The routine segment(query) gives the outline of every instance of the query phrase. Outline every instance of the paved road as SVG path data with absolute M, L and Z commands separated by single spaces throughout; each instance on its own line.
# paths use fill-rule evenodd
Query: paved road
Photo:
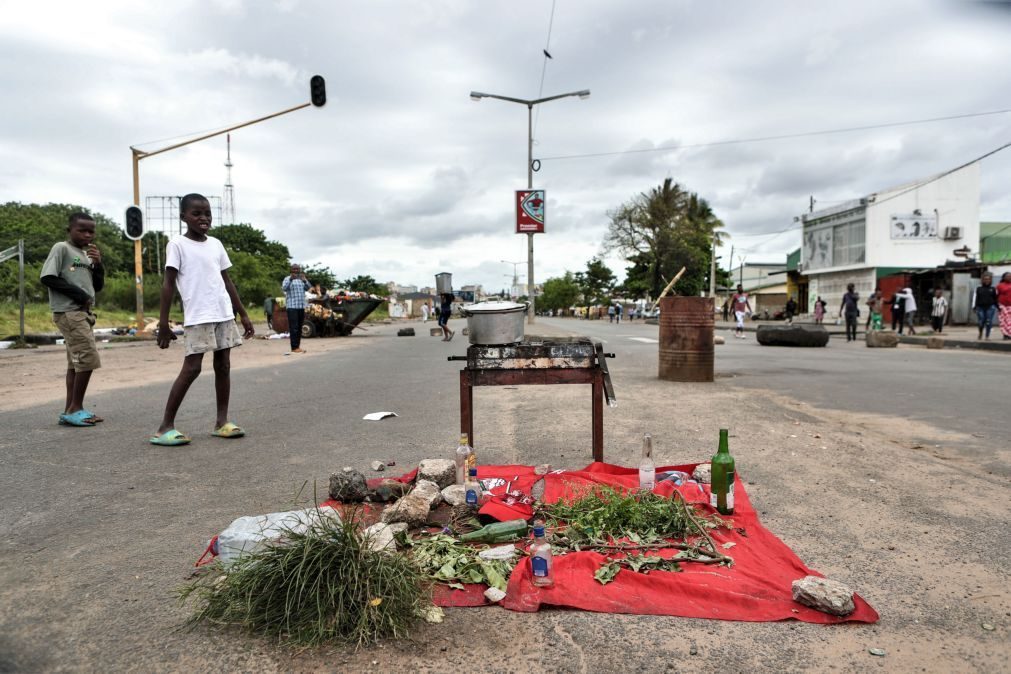
M 0 631 L 0 670 L 271 670 L 292 667 L 287 654 L 259 640 L 205 630 L 194 634 L 177 630 L 185 615 L 173 595 L 207 538 L 238 515 L 275 511 L 292 504 L 301 487 L 303 502 L 326 491 L 325 476 L 344 465 L 367 466 L 372 459 L 396 459 L 398 470 L 452 451 L 458 429 L 458 369 L 446 356 L 466 352 L 462 335 L 449 344 L 432 337 L 397 338 L 392 325 L 349 338 L 349 348 L 305 358 L 279 358 L 275 366 L 233 371 L 233 416 L 250 434 L 231 442 L 200 435 L 213 419 L 212 377 L 201 376 L 184 405 L 177 422 L 196 439 L 189 447 L 166 450 L 145 443 L 157 423 L 169 384 L 160 383 L 96 395 L 91 400 L 108 420 L 92 430 L 55 426 L 53 404 L 0 414 Z M 940 566 L 914 567 L 927 581 L 881 563 L 881 554 L 926 561 L 933 554 L 916 543 L 846 523 L 807 517 L 810 484 L 783 474 L 783 447 L 811 448 L 810 431 L 793 441 L 782 429 L 785 407 L 763 391 L 776 391 L 820 408 L 861 414 L 899 412 L 894 424 L 923 420 L 989 436 L 1011 360 L 1001 354 L 868 349 L 834 341 L 824 350 L 766 349 L 747 339 L 718 346 L 716 385 L 667 385 L 656 380 L 657 326 L 539 319 L 537 331 L 574 332 L 604 339 L 618 357 L 611 363 L 620 407 L 605 410 L 607 459 L 625 463 L 633 460 L 642 430 L 655 432 L 661 459 L 699 460 L 712 451 L 716 427 L 740 419 L 760 430 L 755 442 L 736 440 L 755 503 L 768 510 L 768 524 L 819 570 L 865 580 L 887 622 L 858 633 L 870 643 L 904 644 L 919 633 L 918 616 L 947 614 L 948 605 L 962 600 L 961 576 L 932 581 Z M 533 615 L 463 610 L 449 613 L 447 623 L 423 632 L 422 642 L 361 654 L 304 654 L 297 669 L 367 669 L 370 661 L 472 667 L 477 656 L 488 671 L 539 669 L 658 670 L 660 662 L 686 662 L 689 642 L 701 644 L 697 668 L 789 670 L 813 662 L 841 662 L 844 669 L 866 668 L 866 646 L 853 643 L 855 632 L 802 625 L 726 623 L 547 611 Z M 589 387 L 553 386 L 476 392 L 479 457 L 486 463 L 542 463 L 573 467 L 589 462 Z M 872 485 L 894 468 L 889 460 L 847 445 L 847 434 L 837 434 L 828 443 L 851 458 L 806 464 L 806 478 L 844 487 L 852 511 L 872 520 L 890 516 Z M 987 552 L 1007 511 L 999 516 L 960 517 L 958 527 L 968 532 L 947 547 L 982 561 L 963 592 L 999 596 L 990 585 L 1007 577 L 1004 549 Z M 934 499 L 934 483 L 921 496 L 912 492 L 888 534 L 902 537 L 909 520 L 931 533 L 931 546 L 951 535 L 951 518 Z M 937 629 L 958 630 L 958 649 L 975 655 L 989 647 L 976 641 L 981 604 L 965 601 L 965 610 Z M 952 448 L 1007 474 L 989 438 Z M 912 476 L 939 474 L 950 485 L 948 464 L 928 456 Z M 364 413 L 392 410 L 401 416 L 375 423 L 361 421 Z M 913 591 L 926 596 L 926 608 L 902 603 Z M 1007 482 L 985 475 L 972 484 L 998 488 Z M 854 470 L 872 479 L 852 483 Z M 917 643 L 927 649 L 934 631 Z M 742 403 L 740 391 L 756 392 Z
M 915 346 L 902 346 L 895 349 L 868 349 L 863 342 L 847 343 L 844 338 L 832 337 L 827 348 L 799 348 L 763 347 L 756 342 L 754 333 L 748 333 L 743 341 L 734 338 L 730 329 L 717 331 L 727 342 L 716 347 L 715 369 L 717 378 L 728 379 L 733 386 L 775 391 L 825 410 L 836 410 L 895 417 L 892 423 L 915 439 L 920 431 L 918 421 L 969 436 L 953 448 L 988 464 L 993 459 L 993 450 L 1007 443 L 999 434 L 1006 403 L 1007 380 L 1011 372 L 1011 353 L 952 350 L 937 351 Z M 551 318 L 536 319 L 551 330 L 567 330 L 602 340 L 621 357 L 614 365 L 621 371 L 626 358 L 635 369 L 655 376 L 659 327 L 631 320 L 616 324 L 606 322 Z M 1001 472 L 1007 469 L 995 463 L 990 467 Z

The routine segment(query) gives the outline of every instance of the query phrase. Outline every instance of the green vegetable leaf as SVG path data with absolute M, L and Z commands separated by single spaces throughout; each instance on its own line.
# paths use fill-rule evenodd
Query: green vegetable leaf
M 621 562 L 613 561 L 603 565 L 595 572 L 594 577 L 601 585 L 605 585 L 613 581 L 615 577 L 621 569 Z

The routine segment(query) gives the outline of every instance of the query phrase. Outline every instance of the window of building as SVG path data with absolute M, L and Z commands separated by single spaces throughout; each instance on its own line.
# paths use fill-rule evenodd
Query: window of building
M 833 266 L 842 266 L 863 263 L 866 257 L 865 236 L 865 224 L 862 220 L 833 226 L 833 249 L 832 262 Z

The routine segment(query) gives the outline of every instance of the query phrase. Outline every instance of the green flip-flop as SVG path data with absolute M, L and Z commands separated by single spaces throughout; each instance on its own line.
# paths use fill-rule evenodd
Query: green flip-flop
M 163 446 L 179 446 L 191 443 L 191 438 L 181 433 L 174 428 L 158 436 L 153 436 L 148 440 L 151 444 Z

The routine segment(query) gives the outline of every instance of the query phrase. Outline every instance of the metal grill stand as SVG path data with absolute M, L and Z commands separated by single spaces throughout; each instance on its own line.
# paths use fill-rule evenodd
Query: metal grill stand
M 592 454 L 594 461 L 603 461 L 603 405 L 605 397 L 612 407 L 616 402 L 605 358 L 614 358 L 614 353 L 604 353 L 601 344 L 586 338 L 552 339 L 529 337 L 521 343 L 501 346 L 469 345 L 466 357 L 453 356 L 448 360 L 465 360 L 467 365 L 460 373 L 460 399 L 461 429 L 474 444 L 473 403 L 473 387 L 478 386 L 503 386 L 569 384 L 591 384 L 592 428 Z

